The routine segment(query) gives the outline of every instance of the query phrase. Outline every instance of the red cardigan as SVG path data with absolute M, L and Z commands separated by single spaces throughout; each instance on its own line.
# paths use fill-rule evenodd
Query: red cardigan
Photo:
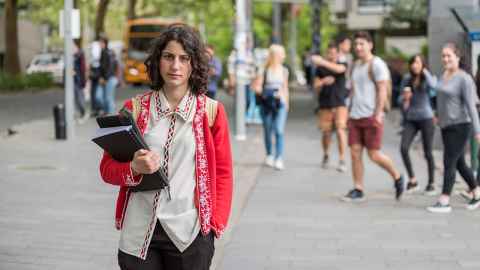
M 196 143 L 196 155 L 195 159 L 196 183 L 195 205 L 199 211 L 199 215 L 202 233 L 206 236 L 212 229 L 218 238 L 225 230 L 231 209 L 233 179 L 232 174 L 232 160 L 229 136 L 228 120 L 223 105 L 218 102 L 216 117 L 213 125 L 209 128 L 208 117 L 205 106 L 207 97 L 200 94 L 197 98 L 197 106 L 193 122 L 193 126 Z M 137 185 L 141 181 L 141 176 L 133 177 L 129 162 L 119 162 L 113 159 L 108 153 L 104 152 L 100 165 L 100 174 L 105 182 L 113 185 L 120 186 L 116 204 L 116 229 L 121 229 L 130 194 L 129 187 Z M 153 90 L 142 95 L 137 96 L 125 102 L 124 107 L 137 115 L 136 121 L 142 135 L 145 133 L 150 115 L 150 101 Z

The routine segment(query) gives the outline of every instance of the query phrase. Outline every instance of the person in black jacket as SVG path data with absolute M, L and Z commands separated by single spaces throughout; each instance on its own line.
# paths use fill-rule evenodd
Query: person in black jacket
M 75 100 L 76 106 L 80 114 L 81 120 L 83 121 L 87 115 L 85 107 L 85 99 L 83 90 L 84 90 L 86 83 L 86 70 L 85 57 L 83 52 L 78 41 L 77 40 L 74 44 L 74 85 Z
M 102 106 L 101 106 L 106 114 L 110 114 L 115 113 L 115 93 L 116 87 L 118 83 L 117 73 L 118 67 L 118 63 L 116 59 L 115 54 L 112 50 L 108 48 L 108 40 L 105 36 L 100 38 L 100 44 L 102 49 L 100 59 L 100 73 L 99 84 L 97 90 L 97 99 Z

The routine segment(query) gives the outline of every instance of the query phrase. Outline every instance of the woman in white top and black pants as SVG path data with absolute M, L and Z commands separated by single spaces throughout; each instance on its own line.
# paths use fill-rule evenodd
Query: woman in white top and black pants
M 285 57 L 285 49 L 280 45 L 275 44 L 270 46 L 269 53 L 264 70 L 253 82 L 253 88 L 261 98 L 261 113 L 264 130 L 264 139 L 267 156 L 264 163 L 279 170 L 284 170 L 283 154 L 284 146 L 284 132 L 289 106 L 288 71 L 283 65 Z M 275 135 L 275 154 L 273 153 L 272 136 Z

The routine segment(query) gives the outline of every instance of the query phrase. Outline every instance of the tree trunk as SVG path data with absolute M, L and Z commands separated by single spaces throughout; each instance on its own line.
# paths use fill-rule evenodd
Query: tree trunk
M 109 0 L 100 0 L 98 5 L 97 10 L 95 25 L 95 39 L 99 39 L 100 35 L 100 34 L 104 32 L 104 24 L 107 11 L 108 3 L 109 5 Z
M 5 42 L 6 40 L 5 49 L 5 72 L 14 75 L 16 75 L 20 73 L 19 53 L 18 48 L 17 13 L 17 0 L 5 0 Z
M 138 0 L 129 0 L 128 3 L 127 17 L 129 20 L 137 18 L 136 17 L 136 13 L 135 9 L 137 1 Z

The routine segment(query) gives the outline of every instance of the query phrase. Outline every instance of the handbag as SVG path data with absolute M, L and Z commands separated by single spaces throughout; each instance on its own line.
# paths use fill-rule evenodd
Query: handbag
M 257 104 L 259 104 L 264 107 L 264 108 L 267 112 L 271 112 L 275 113 L 279 110 L 280 106 L 280 99 L 278 95 L 279 90 L 275 88 L 266 88 L 266 72 L 264 72 L 263 79 L 262 91 L 261 94 L 256 96 L 260 100 L 257 100 Z

